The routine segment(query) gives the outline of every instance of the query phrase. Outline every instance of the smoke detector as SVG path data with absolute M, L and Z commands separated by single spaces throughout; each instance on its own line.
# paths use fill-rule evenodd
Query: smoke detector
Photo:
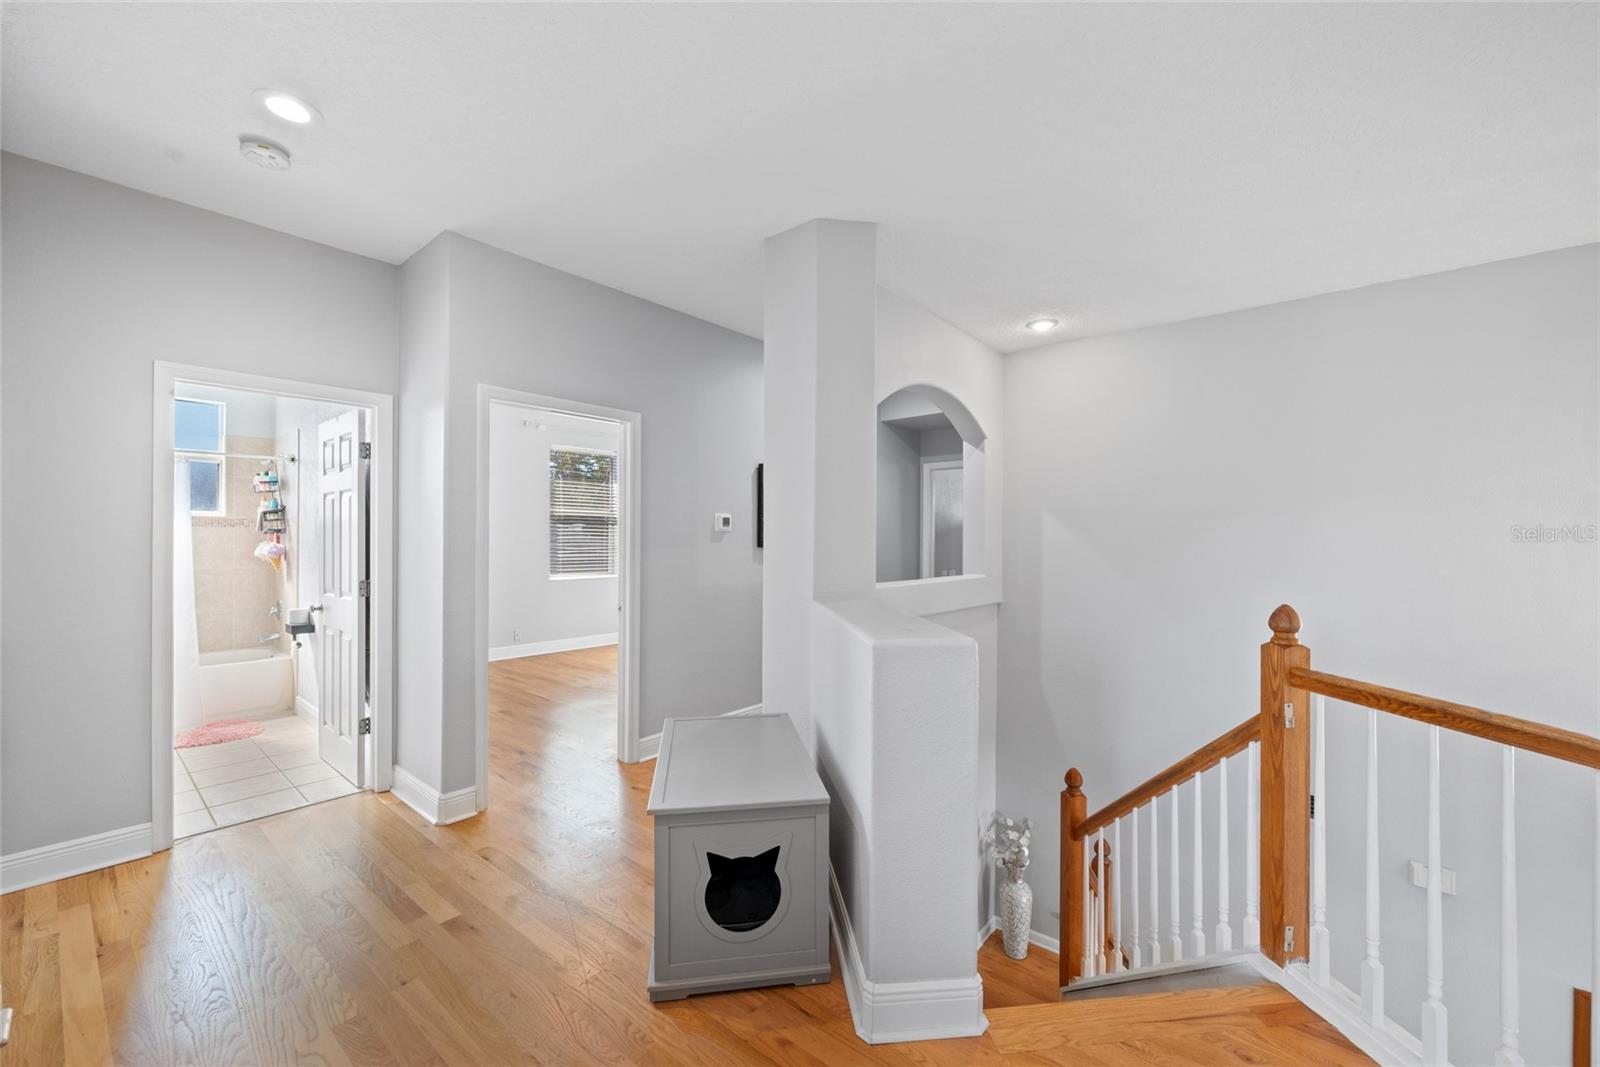
M 291 159 L 287 150 L 280 146 L 264 140 L 246 136 L 240 138 L 239 146 L 240 154 L 247 160 L 266 169 L 278 171 L 287 170 L 291 165 Z

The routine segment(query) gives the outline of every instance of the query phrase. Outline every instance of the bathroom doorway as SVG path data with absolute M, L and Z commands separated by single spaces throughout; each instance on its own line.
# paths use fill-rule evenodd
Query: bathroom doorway
M 389 517 L 392 479 L 374 438 L 391 433 L 388 398 L 213 371 L 158 365 L 156 375 L 155 629 L 152 698 L 157 742 L 167 742 L 155 778 L 167 778 L 155 805 L 157 836 L 165 823 L 173 840 L 373 788 L 386 788 L 391 765 L 386 755 L 392 613 L 374 575 L 392 573 Z

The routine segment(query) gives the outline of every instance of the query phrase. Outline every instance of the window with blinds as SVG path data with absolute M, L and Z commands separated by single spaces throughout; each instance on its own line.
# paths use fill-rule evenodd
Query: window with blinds
M 551 577 L 578 576 L 616 576 L 618 553 L 618 490 L 616 453 L 573 448 L 552 447 L 550 451 L 550 511 L 549 568 Z

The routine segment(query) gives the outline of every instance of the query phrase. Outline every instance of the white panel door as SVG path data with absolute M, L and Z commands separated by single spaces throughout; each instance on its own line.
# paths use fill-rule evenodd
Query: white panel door
M 364 412 L 352 411 L 319 425 L 317 465 L 319 470 L 317 527 L 319 534 L 317 664 L 319 687 L 319 755 L 356 785 L 364 785 L 364 747 L 360 731 L 364 711 L 365 613 L 360 584 L 366 573 L 363 463 L 360 458 Z

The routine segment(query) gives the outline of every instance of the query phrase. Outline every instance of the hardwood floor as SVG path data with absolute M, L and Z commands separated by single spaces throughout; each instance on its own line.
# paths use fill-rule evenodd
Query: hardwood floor
M 1174 994 L 1054 1004 L 1055 957 L 1034 949 L 1027 961 L 1009 961 L 993 940 L 979 955 L 992 1029 L 979 1039 L 871 1047 L 855 1038 L 842 983 L 703 996 L 652 1006 L 643 992 L 651 928 L 651 825 L 643 809 L 654 765 L 614 763 L 614 648 L 495 663 L 491 668 L 491 811 L 455 826 L 433 828 L 389 794 L 360 794 L 182 840 L 169 853 L 0 897 L 0 987 L 16 1014 L 0 1065 L 191 1064 L 937 1064 L 1366 1062 L 1327 1026 L 1276 988 L 1241 999 Z

